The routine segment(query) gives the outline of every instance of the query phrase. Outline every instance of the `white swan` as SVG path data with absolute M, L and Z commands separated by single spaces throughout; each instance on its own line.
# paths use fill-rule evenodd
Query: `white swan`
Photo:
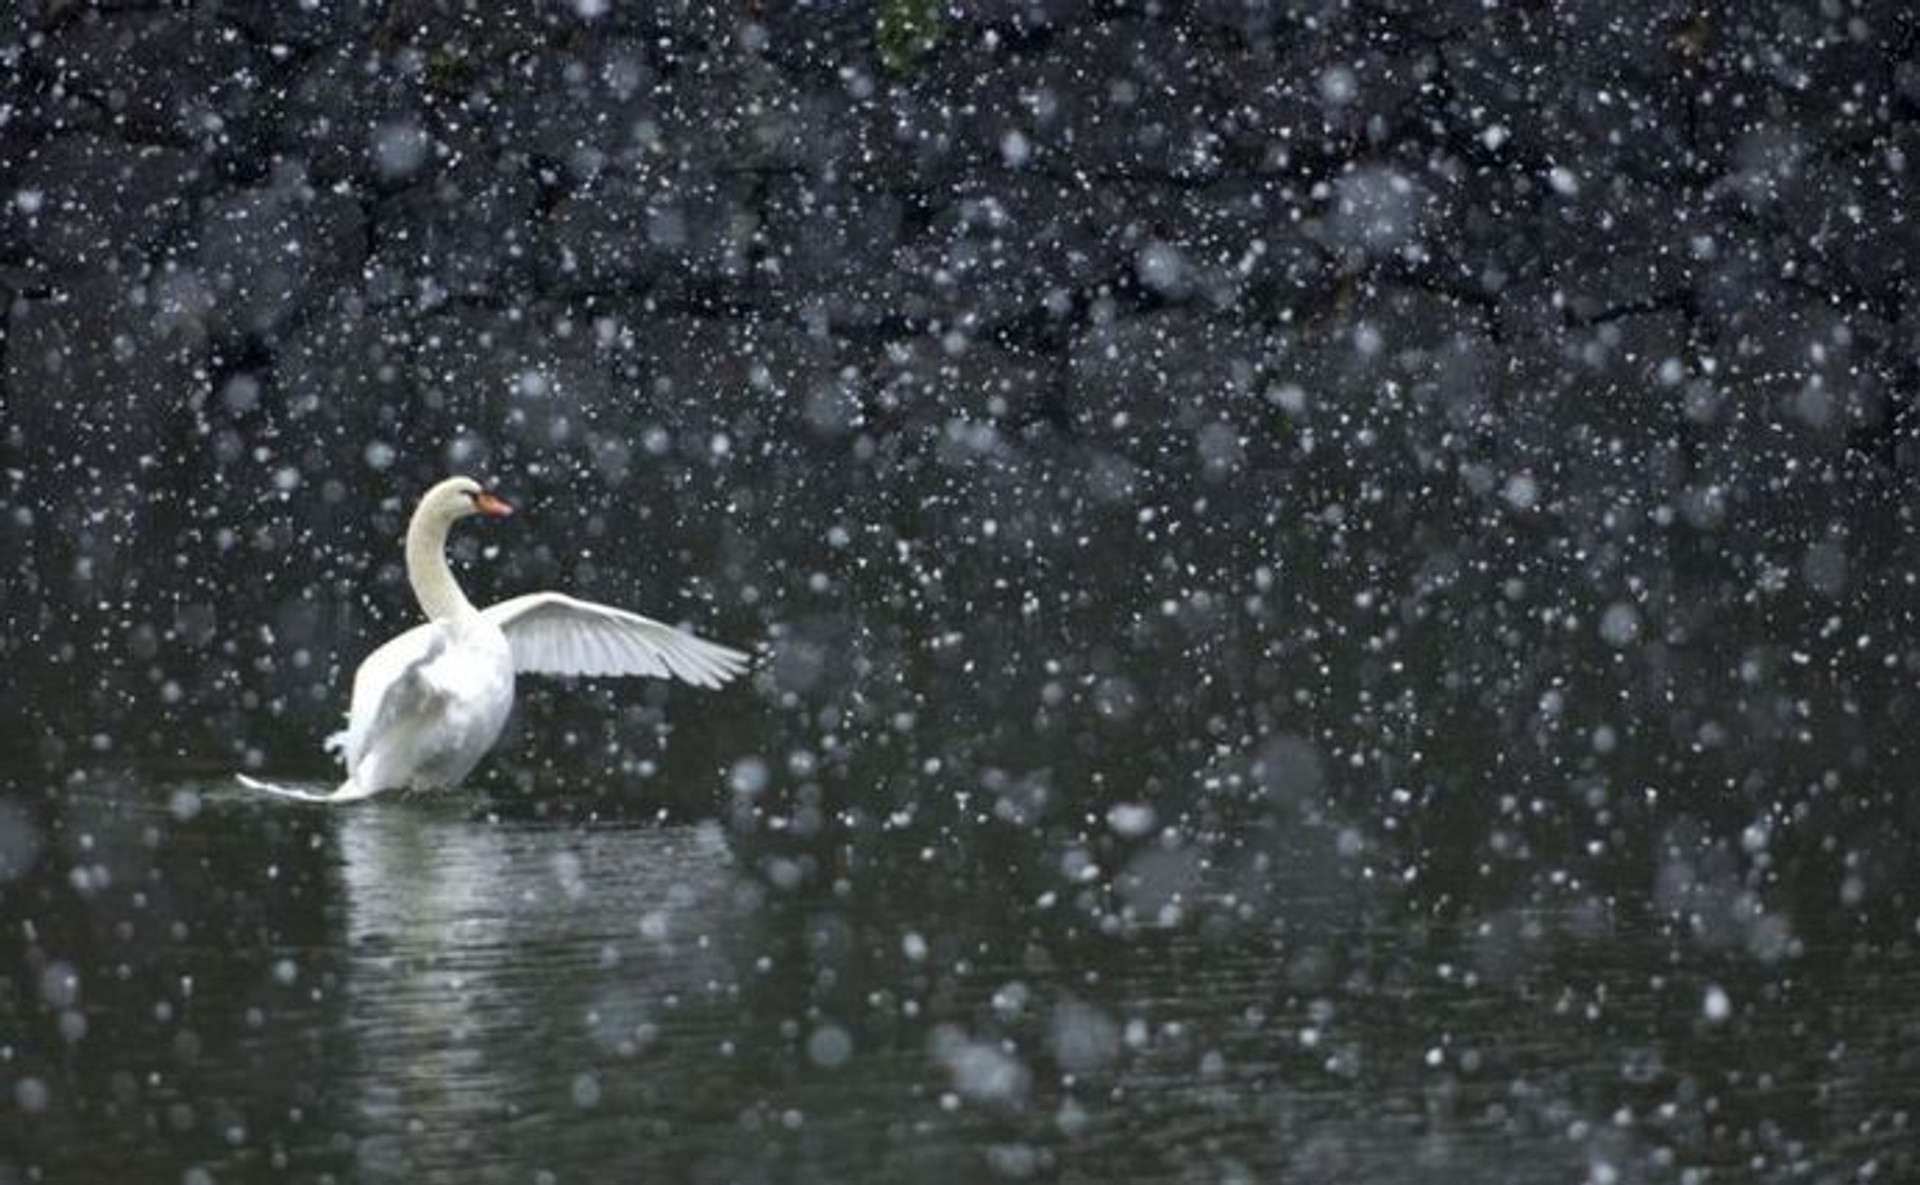
M 512 706 L 516 674 L 673 676 L 705 688 L 717 687 L 746 669 L 747 656 L 636 614 L 550 592 L 533 593 L 478 610 L 464 595 L 447 564 L 445 546 L 453 522 L 472 515 L 507 516 L 512 508 L 469 477 L 452 477 L 428 490 L 410 520 L 404 552 L 410 585 L 428 621 L 390 640 L 368 656 L 355 673 L 347 728 L 326 741 L 343 758 L 348 776 L 325 801 L 352 801 L 394 788 L 450 787 L 462 781 L 498 739 Z M 269 790 L 280 789 L 245 777 L 247 784 Z

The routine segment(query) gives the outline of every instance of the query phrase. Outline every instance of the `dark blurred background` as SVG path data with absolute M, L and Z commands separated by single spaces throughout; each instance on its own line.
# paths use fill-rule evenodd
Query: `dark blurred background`
M 1673 948 L 1741 959 L 1762 980 L 1809 948 L 1912 952 L 1920 701 L 1920 15 L 1900 1 L 1738 2 L 658 3 L 81 4 L 26 1 L 0 21 L 0 289 L 6 301 L 0 451 L 0 750 L 19 834 L 51 852 L 80 802 L 156 796 L 155 779 L 335 776 L 321 752 L 361 656 L 414 619 L 398 542 L 418 492 L 454 470 L 493 483 L 522 513 L 458 531 L 456 562 L 477 601 L 550 586 L 668 618 L 759 653 L 751 684 L 712 695 L 664 685 L 525 685 L 514 726 L 471 793 L 510 817 L 716 819 L 771 897 L 839 920 L 795 939 L 805 960 L 897 962 L 897 925 L 860 920 L 871 890 L 938 908 L 952 950 L 1021 916 L 1024 940 L 1055 950 L 1146 924 L 1258 928 L 1312 893 L 1392 892 L 1388 916 L 1491 918 L 1545 902 L 1652 911 Z M 868 980 L 851 971 L 811 999 L 857 998 Z
M 666 761 L 660 794 L 707 802 L 712 770 L 750 754 L 785 791 L 789 766 L 924 768 L 955 789 L 1050 769 L 1053 795 L 1096 802 L 1124 775 L 1129 796 L 1189 809 L 1273 735 L 1297 736 L 1363 816 L 1411 796 L 1423 821 L 1480 820 L 1501 794 L 1542 795 L 1555 833 L 1588 811 L 1570 785 L 1626 796 L 1672 781 L 1652 813 L 1770 809 L 1832 776 L 1817 809 L 1912 821 L 1910 788 L 1849 779 L 1898 770 L 1920 675 L 1914 589 L 1920 24 L 1906 4 L 1122 4 L 642 4 L 20 5 L 7 18 L 0 143 L 6 299 L 1 750 L 10 769 L 135 760 L 318 776 L 358 658 L 413 619 L 397 543 L 413 498 L 446 471 L 474 472 L 525 507 L 513 522 L 463 531 L 456 547 L 479 597 L 553 585 L 681 621 L 764 654 L 753 691 L 703 698 L 660 687 L 532 693 L 501 770 L 586 778 L 624 799 Z M 849 795 L 886 798 L 870 772 Z

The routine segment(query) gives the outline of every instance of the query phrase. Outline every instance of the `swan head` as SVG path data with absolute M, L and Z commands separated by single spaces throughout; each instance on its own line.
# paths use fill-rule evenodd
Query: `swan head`
M 423 496 L 418 512 L 422 516 L 448 523 L 473 515 L 504 516 L 512 514 L 512 506 L 471 478 L 458 475 L 438 483 Z

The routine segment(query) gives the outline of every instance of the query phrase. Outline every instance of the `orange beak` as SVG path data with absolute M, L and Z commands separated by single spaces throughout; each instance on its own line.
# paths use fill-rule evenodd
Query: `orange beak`
M 510 504 L 490 492 L 483 491 L 474 497 L 474 506 L 480 513 L 491 516 L 503 517 L 513 514 L 513 509 Z

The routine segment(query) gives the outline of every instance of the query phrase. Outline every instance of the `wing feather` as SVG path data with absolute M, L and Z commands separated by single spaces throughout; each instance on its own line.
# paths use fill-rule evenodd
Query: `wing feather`
M 420 669 L 443 651 L 446 643 L 442 627 L 433 622 L 408 630 L 385 643 L 365 659 L 355 673 L 347 728 L 328 738 L 328 747 L 339 753 L 350 772 L 364 756 L 371 738 L 419 693 L 417 680 Z
M 443 693 L 428 676 L 429 667 L 447 651 L 449 640 L 445 629 L 436 623 L 409 631 L 370 657 L 356 677 L 355 695 L 348 736 L 340 745 L 350 781 L 360 780 L 376 789 L 384 788 L 391 770 L 385 768 L 395 755 L 409 752 L 414 735 L 437 714 Z M 360 682 L 368 681 L 364 693 Z
M 704 688 L 715 688 L 746 670 L 748 655 L 683 632 L 669 625 L 628 611 L 548 592 L 514 598 L 486 609 L 482 614 L 500 628 L 509 642 L 517 672 L 536 674 L 674 677 Z

